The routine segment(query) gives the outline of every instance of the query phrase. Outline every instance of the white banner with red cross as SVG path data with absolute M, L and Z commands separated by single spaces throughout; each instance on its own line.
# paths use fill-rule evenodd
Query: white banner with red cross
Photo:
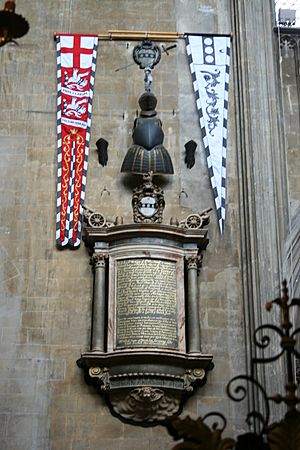
M 58 34 L 56 38 L 57 60 L 57 136 L 58 158 L 57 197 L 56 240 L 58 248 L 66 247 L 75 248 L 79 246 L 81 234 L 87 170 L 93 94 L 94 90 L 94 82 L 98 41 L 98 35 L 82 35 Z

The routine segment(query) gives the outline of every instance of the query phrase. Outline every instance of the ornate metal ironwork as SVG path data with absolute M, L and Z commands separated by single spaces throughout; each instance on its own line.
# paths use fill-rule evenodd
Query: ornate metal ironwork
M 225 450 L 232 449 L 235 443 L 234 439 L 228 438 L 222 439 L 222 433 L 226 426 L 226 419 L 221 413 L 211 413 L 201 418 L 200 416 L 198 419 L 194 420 L 189 417 L 187 417 L 183 420 L 177 417 L 173 417 L 168 421 L 167 426 L 169 432 L 175 440 L 184 439 L 184 442 L 175 446 L 173 450 Z M 204 423 L 205 419 L 212 416 L 216 417 L 222 421 L 222 425 L 220 429 L 216 422 L 212 427 L 212 429 Z
M 167 424 L 168 430 L 175 440 L 184 439 L 183 443 L 176 445 L 172 450 L 223 450 L 227 449 L 244 450 L 250 449 L 263 450 L 300 450 L 300 413 L 296 407 L 300 403 L 300 399 L 296 394 L 297 387 L 295 383 L 295 376 L 293 362 L 293 357 L 300 358 L 300 353 L 295 349 L 296 337 L 300 332 L 300 328 L 294 329 L 290 318 L 290 311 L 293 306 L 300 306 L 300 299 L 289 299 L 286 280 L 282 285 L 282 296 L 266 304 L 266 308 L 269 312 L 275 304 L 281 308 L 282 318 L 280 326 L 268 324 L 259 326 L 254 332 L 254 345 L 264 352 L 270 345 L 271 341 L 269 333 L 276 333 L 280 340 L 280 351 L 273 355 L 266 357 L 256 357 L 251 360 L 251 373 L 247 375 L 239 375 L 230 380 L 227 386 L 227 394 L 230 399 L 236 402 L 241 402 L 247 398 L 250 386 L 257 390 L 264 403 L 264 414 L 257 406 L 247 413 L 246 421 L 250 425 L 255 423 L 260 425 L 254 431 L 238 436 L 237 440 L 231 439 L 222 439 L 221 435 L 226 425 L 226 420 L 224 416 L 218 413 L 212 413 L 196 420 L 192 420 L 188 417 L 182 420 L 176 417 L 171 418 Z M 272 363 L 283 356 L 286 358 L 286 372 L 285 395 L 279 393 L 269 396 L 263 386 L 255 377 L 256 369 L 259 364 Z M 278 423 L 269 424 L 271 407 L 275 404 L 285 403 L 287 407 L 287 412 L 284 418 Z M 217 416 L 223 420 L 223 427 L 219 428 L 214 424 L 211 429 L 203 421 L 209 416 Z
M 10 0 L 5 2 L 4 9 L 0 10 L 0 47 L 5 45 L 7 43 L 12 42 L 17 45 L 16 39 L 21 37 L 25 35 L 29 30 L 29 25 L 26 19 L 20 15 L 15 13 L 15 0 Z

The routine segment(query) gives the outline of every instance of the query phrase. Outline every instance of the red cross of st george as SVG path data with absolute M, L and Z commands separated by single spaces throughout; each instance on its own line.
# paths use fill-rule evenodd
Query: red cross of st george
M 91 54 L 93 53 L 93 49 L 83 48 L 80 46 L 80 40 L 81 36 L 79 35 L 74 35 L 74 43 L 73 48 L 62 47 L 61 50 L 62 53 L 72 53 L 73 55 L 73 67 L 76 68 L 80 68 L 80 55 L 83 54 Z

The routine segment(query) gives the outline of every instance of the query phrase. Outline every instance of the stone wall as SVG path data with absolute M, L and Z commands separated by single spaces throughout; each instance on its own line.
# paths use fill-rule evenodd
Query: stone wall
M 300 290 L 299 276 L 300 272 L 299 261 L 300 243 L 299 238 L 300 196 L 299 168 L 300 160 L 299 143 L 300 145 L 299 125 L 300 121 L 299 110 L 300 89 L 299 68 L 299 47 L 300 37 L 299 30 L 280 28 L 277 30 L 278 46 L 278 51 L 280 58 L 279 74 L 281 79 L 281 91 L 283 111 L 284 138 L 286 150 L 286 158 L 285 162 L 288 175 L 288 203 L 287 238 L 285 244 L 285 254 L 284 265 L 285 275 L 293 287 L 293 294 L 299 296 Z
M 280 56 L 280 65 L 281 91 L 283 107 L 283 113 L 284 135 L 286 151 L 286 164 L 288 176 L 288 202 L 289 210 L 287 225 L 287 237 L 285 241 L 284 252 L 284 273 L 291 287 L 291 295 L 297 297 L 300 295 L 300 190 L 299 172 L 300 158 L 300 153 L 299 149 L 300 139 L 299 131 L 300 117 L 299 105 L 300 91 L 299 64 L 300 64 L 299 51 L 300 35 L 299 30 L 279 28 L 277 31 L 278 43 L 278 52 Z M 300 315 L 299 311 L 294 311 L 294 317 L 297 328 L 300 322 Z M 297 380 L 299 383 L 299 358 L 296 363 L 298 367 Z
M 4 450 L 77 450 L 81 449 L 122 450 L 166 450 L 172 448 L 172 440 L 162 427 L 144 429 L 123 424 L 111 415 L 103 399 L 86 385 L 76 361 L 89 346 L 91 313 L 92 278 L 87 251 L 83 244 L 78 251 L 58 251 L 55 246 L 56 176 L 56 70 L 54 32 L 105 32 L 110 29 L 129 29 L 225 33 L 235 30 L 230 88 L 227 211 L 225 235 L 220 237 L 202 143 L 184 42 L 179 39 L 176 49 L 170 51 L 153 71 L 154 91 L 158 98 L 158 109 L 165 133 L 165 144 L 174 162 L 175 175 L 156 180 L 165 190 L 166 208 L 163 221 L 168 224 L 171 216 L 181 218 L 209 207 L 213 208 L 209 230 L 210 245 L 205 253 L 199 282 L 200 292 L 199 302 L 203 352 L 213 353 L 215 365 L 204 388 L 188 401 L 183 411 L 195 417 L 217 409 L 229 418 L 228 432 L 238 432 L 246 428 L 242 419 L 245 410 L 227 400 L 224 387 L 231 377 L 245 371 L 246 362 L 244 337 L 257 321 L 246 314 L 249 304 L 255 304 L 255 312 L 275 289 L 273 275 L 263 279 L 265 250 L 269 256 L 278 243 L 277 228 L 263 229 L 269 195 L 263 195 L 275 182 L 270 151 L 278 142 L 271 132 L 276 126 L 275 94 L 276 72 L 258 72 L 255 79 L 243 85 L 239 84 L 242 75 L 246 80 L 255 58 L 246 45 L 253 23 L 253 4 L 262 5 L 259 0 L 252 1 L 247 11 L 236 11 L 237 2 L 226 0 L 159 0 L 149 1 L 121 0 L 69 0 L 45 2 L 18 0 L 16 10 L 30 22 L 30 33 L 20 40 L 18 47 L 8 45 L 0 49 L 0 91 L 2 110 L 0 129 L 1 174 L 1 217 L 0 238 L 1 266 L 0 321 L 1 356 L 0 365 L 0 437 Z M 86 199 L 87 205 L 100 211 L 109 218 L 123 215 L 125 224 L 132 221 L 131 189 L 139 183 L 120 173 L 121 162 L 131 141 L 131 130 L 138 106 L 136 101 L 143 90 L 143 74 L 136 65 L 117 71 L 131 63 L 134 43 L 130 41 L 105 41 L 99 43 Z M 190 171 L 184 166 L 184 142 L 193 138 L 198 144 L 195 167 Z M 109 162 L 106 168 L 99 166 L 94 144 L 99 137 L 109 140 Z M 266 171 L 260 172 L 259 149 L 255 147 L 260 137 L 266 154 Z M 260 21 L 266 20 L 271 31 L 271 1 L 264 10 L 258 9 Z M 272 86 L 270 97 L 259 98 L 253 87 L 256 83 L 259 92 Z M 258 275 L 259 293 L 249 273 L 253 267 Z M 275 207 L 277 219 L 284 223 L 284 211 Z M 260 46 L 269 49 L 273 42 L 270 34 L 270 44 L 261 39 Z M 241 138 L 246 120 L 249 134 Z M 257 140 L 249 142 L 250 127 Z M 267 215 L 267 225 L 271 224 L 272 208 Z M 272 258 L 277 271 L 278 252 Z M 252 103 L 244 96 L 251 89 Z M 252 196 L 254 192 L 258 207 L 254 208 Z M 265 245 L 263 239 L 267 234 L 270 238 Z M 264 186 L 261 193 L 257 182 Z M 273 114 L 261 116 L 267 110 Z M 263 227 L 257 232 L 256 223 Z M 276 199 L 282 196 L 272 192 Z

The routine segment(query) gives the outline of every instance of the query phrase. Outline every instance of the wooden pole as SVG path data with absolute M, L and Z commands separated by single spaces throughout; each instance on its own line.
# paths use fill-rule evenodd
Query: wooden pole
M 227 36 L 233 39 L 233 33 L 224 34 L 220 34 L 206 33 L 202 34 L 178 32 L 151 31 L 134 30 L 110 30 L 107 32 L 98 34 L 98 40 L 140 40 L 147 39 L 155 41 L 175 41 L 178 39 L 183 39 L 187 35 L 212 36 Z M 54 33 L 54 40 L 58 34 L 60 33 Z
M 98 34 L 98 38 L 101 40 L 141 40 L 146 39 L 162 41 L 173 41 L 184 37 L 185 33 L 171 32 L 162 32 L 144 31 L 122 30 L 110 30 L 104 34 Z

